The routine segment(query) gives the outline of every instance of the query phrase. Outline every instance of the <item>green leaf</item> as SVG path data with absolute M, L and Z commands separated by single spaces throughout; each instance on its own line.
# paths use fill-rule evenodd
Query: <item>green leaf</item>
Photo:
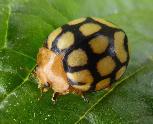
M 120 0 L 64 0 L 0 0 L 0 103 L 0 124 L 27 123 L 41 123 L 66 124 L 80 123 L 85 124 L 89 123 L 94 124 L 116 124 L 120 123 L 149 124 L 153 124 L 153 46 L 153 15 L 152 17 L 153 9 L 153 0 L 143 0 L 139 1 L 127 0 L 126 1 Z M 80 96 L 71 94 L 60 97 L 55 105 L 51 102 L 51 96 L 52 92 L 45 93 L 40 99 L 40 92 L 36 81 L 32 73 L 36 65 L 36 56 L 39 49 L 51 31 L 73 19 L 88 16 L 94 16 L 107 19 L 121 27 L 128 34 L 130 53 L 130 62 L 126 73 L 121 80 L 115 83 L 110 90 L 106 91 L 105 90 L 87 95 L 89 99 L 89 103 L 84 102 Z

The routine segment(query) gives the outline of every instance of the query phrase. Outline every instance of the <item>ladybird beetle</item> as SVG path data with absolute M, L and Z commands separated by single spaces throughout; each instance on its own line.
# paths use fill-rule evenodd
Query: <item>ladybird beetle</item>
M 70 93 L 75 93 L 83 96 L 83 94 L 89 91 L 98 91 L 108 87 L 122 76 L 126 69 L 129 61 L 128 42 L 127 36 L 123 30 L 119 28 L 115 25 L 105 20 L 97 18 L 88 17 L 86 18 L 82 18 L 74 20 L 60 27 L 55 30 L 49 35 L 47 40 L 45 43 L 44 47 L 40 48 L 37 57 L 37 63 L 36 74 L 39 81 L 39 86 L 43 92 L 49 91 L 48 89 L 52 88 L 54 92 L 52 100 L 55 101 L 58 95 L 64 95 Z

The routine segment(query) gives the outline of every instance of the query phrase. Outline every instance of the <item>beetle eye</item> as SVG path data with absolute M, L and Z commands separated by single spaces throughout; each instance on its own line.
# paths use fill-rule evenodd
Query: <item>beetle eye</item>
M 47 87 L 45 88 L 50 87 L 50 85 L 47 81 L 45 84 L 44 82 L 44 88 Z

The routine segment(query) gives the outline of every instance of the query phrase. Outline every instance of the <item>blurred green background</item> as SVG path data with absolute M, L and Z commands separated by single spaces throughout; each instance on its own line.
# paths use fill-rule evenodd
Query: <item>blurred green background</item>
M 0 0 L 0 103 L 0 124 L 16 124 L 20 123 L 25 124 L 35 124 L 33 123 L 42 124 L 72 124 L 76 123 L 87 124 L 146 124 L 153 124 L 153 15 L 153 0 Z M 51 93 L 49 92 L 43 95 L 43 96 L 39 101 L 40 92 L 37 86 L 37 82 L 31 73 L 36 65 L 35 59 L 39 48 L 41 47 L 44 41 L 52 30 L 74 19 L 89 16 L 103 18 L 114 23 L 124 30 L 127 34 L 129 41 L 130 55 L 131 59 L 126 74 L 108 91 L 102 91 L 95 93 L 88 94 L 89 103 L 84 102 L 79 96 L 70 94 L 59 98 L 57 103 L 55 106 L 51 101 Z

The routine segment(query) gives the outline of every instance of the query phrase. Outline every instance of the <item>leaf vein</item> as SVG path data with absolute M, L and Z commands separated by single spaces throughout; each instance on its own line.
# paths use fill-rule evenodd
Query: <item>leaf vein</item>
M 9 22 L 11 14 L 11 6 L 12 5 L 8 4 L 8 17 L 6 23 L 6 30 L 4 40 L 4 44 L 3 48 L 7 48 L 7 40 L 8 34 Z
M 23 80 L 20 85 L 19 85 L 8 94 L 2 99 L 1 103 L 2 105 L 5 100 L 6 99 L 14 92 L 19 88 L 28 80 L 30 75 L 36 66 L 36 63 L 32 68 L 27 75 Z
M 130 78 L 145 68 L 146 65 L 142 66 L 142 67 L 138 69 L 134 72 L 129 75 L 121 80 L 117 83 L 116 84 L 113 88 L 112 88 L 105 94 L 100 98 L 96 101 L 98 102 L 94 102 L 96 103 L 94 104 L 81 116 L 78 121 L 75 122 L 75 124 L 78 124 L 90 111 L 101 101 L 112 92 L 113 92 L 115 88 L 126 80 Z
M 34 61 L 36 61 L 35 58 L 32 57 L 28 55 L 18 51 L 12 49 L 8 49 L 7 47 L 7 50 L 11 51 L 18 54 L 30 59 Z

